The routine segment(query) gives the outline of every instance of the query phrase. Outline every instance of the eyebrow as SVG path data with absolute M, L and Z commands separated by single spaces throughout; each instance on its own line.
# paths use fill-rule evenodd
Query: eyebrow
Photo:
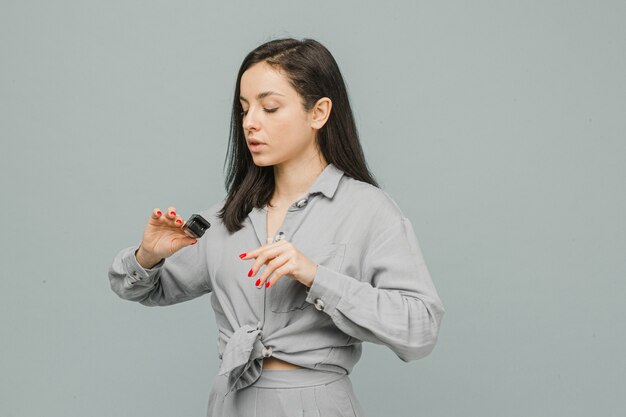
M 272 91 L 266 91 L 258 94 L 257 93 L 256 99 L 259 100 L 264 98 L 270 95 L 277 95 L 285 97 L 283 96 L 285 95 Z M 244 101 L 248 104 L 248 100 L 242 96 L 239 96 L 240 100 Z

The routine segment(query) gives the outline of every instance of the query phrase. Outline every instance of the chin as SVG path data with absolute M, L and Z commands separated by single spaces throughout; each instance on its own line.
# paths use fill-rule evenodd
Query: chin
M 252 158 L 255 165 L 261 167 L 266 167 L 278 165 L 290 159 L 284 156 L 277 158 L 277 157 L 266 154 L 263 155 L 259 154 L 258 155 L 252 154 Z
M 266 158 L 260 157 L 257 156 L 256 159 L 253 155 L 253 163 L 257 166 L 262 167 L 271 166 L 275 165 L 275 161 L 270 160 Z

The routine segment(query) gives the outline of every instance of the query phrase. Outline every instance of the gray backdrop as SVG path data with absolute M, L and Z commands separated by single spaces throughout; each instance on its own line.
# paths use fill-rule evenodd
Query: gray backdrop
M 626 377 L 625 343 L 626 173 L 626 7 L 624 2 L 543 1 L 399 2 L 391 4 L 354 2 L 69 1 L 0 1 L 0 172 L 2 223 L 0 238 L 0 415 L 5 417 L 204 416 L 212 379 L 217 372 L 216 331 L 208 296 L 170 307 L 150 308 L 118 298 L 110 289 L 106 269 L 119 249 L 139 242 L 150 210 L 174 205 L 184 217 L 209 206 L 225 195 L 222 172 L 236 71 L 246 53 L 264 41 L 285 36 L 318 38 L 335 55 L 347 82 L 366 156 L 377 178 L 413 223 L 430 271 L 447 311 L 435 352 L 421 360 L 405 364 L 384 346 L 365 344 L 363 357 L 352 374 L 354 388 L 370 416 L 619 416 L 624 412 Z

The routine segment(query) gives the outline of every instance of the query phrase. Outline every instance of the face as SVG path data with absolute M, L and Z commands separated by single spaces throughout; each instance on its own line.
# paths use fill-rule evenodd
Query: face
M 240 85 L 240 101 L 243 109 L 242 118 L 242 124 L 248 147 L 257 166 L 268 166 L 305 159 L 317 153 L 317 146 L 315 140 L 318 123 L 314 118 L 315 112 L 305 112 L 301 98 L 283 73 L 263 61 L 247 69 L 242 75 Z

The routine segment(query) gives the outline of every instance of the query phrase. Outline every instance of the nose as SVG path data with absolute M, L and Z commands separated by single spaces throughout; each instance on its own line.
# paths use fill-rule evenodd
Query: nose
M 259 126 L 256 116 L 253 110 L 252 105 L 248 110 L 245 116 L 243 116 L 243 123 L 242 123 L 244 130 L 258 130 Z

